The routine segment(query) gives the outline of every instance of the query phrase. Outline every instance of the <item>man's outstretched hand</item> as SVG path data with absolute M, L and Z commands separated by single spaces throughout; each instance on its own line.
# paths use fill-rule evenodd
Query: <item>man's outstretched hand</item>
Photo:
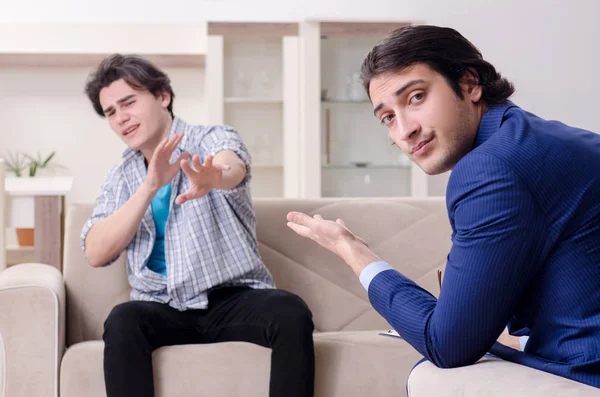
M 163 186 L 171 182 L 180 168 L 180 162 L 185 162 L 189 157 L 189 153 L 182 153 L 178 159 L 173 163 L 169 162 L 173 153 L 183 138 L 183 133 L 178 133 L 169 138 L 162 140 L 155 150 L 148 164 L 148 169 L 145 184 L 151 191 L 155 192 Z
M 188 190 L 177 197 L 175 203 L 181 205 L 190 200 L 199 198 L 205 196 L 212 189 L 218 186 L 221 182 L 223 178 L 223 171 L 231 170 L 229 165 L 213 164 L 213 156 L 208 155 L 203 165 L 200 161 L 199 157 L 196 153 L 192 158 L 192 166 L 190 166 L 186 160 L 180 162 L 181 168 L 190 180 L 190 186 Z
M 368 247 L 365 241 L 352 233 L 341 219 L 334 221 L 324 219 L 318 214 L 313 217 L 300 212 L 290 212 L 287 216 L 287 225 L 299 235 L 306 238 L 309 238 L 340 257 L 351 267 L 357 276 L 370 263 L 379 259 Z

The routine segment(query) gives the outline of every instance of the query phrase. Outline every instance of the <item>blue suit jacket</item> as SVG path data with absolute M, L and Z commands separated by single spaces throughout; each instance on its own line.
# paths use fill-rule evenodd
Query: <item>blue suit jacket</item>
M 460 160 L 451 174 L 447 190 L 447 207 L 453 233 L 442 289 L 438 300 L 409 279 L 381 263 L 371 264 L 368 292 L 372 305 L 398 331 L 401 336 L 429 360 L 439 367 L 453 367 L 472 364 L 488 352 L 505 359 L 595 386 L 600 388 L 600 135 L 567 126 L 558 122 L 543 120 L 508 102 L 492 108 L 483 116 L 472 151 Z M 531 335 L 523 353 L 494 342 L 509 322 L 510 333 Z

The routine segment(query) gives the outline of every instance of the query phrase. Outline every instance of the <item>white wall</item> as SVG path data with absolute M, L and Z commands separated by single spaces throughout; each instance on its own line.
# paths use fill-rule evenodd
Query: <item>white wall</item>
M 107 0 L 102 3 L 72 0 L 0 1 L 0 22 L 149 23 L 176 23 L 215 20 L 298 21 L 304 19 L 337 20 L 408 20 L 454 27 L 470 39 L 499 70 L 516 84 L 517 92 L 513 99 L 521 106 L 546 118 L 558 119 L 570 124 L 600 132 L 600 120 L 597 115 L 600 81 L 596 74 L 600 67 L 600 22 L 600 0 L 561 1 L 555 0 L 474 0 L 434 1 L 379 0 L 371 2 L 359 0 L 308 0 L 283 3 L 279 0 L 206 0 L 202 2 L 187 0 L 171 0 L 167 7 L 160 0 Z M 96 117 L 80 91 L 87 71 L 52 71 L 37 77 L 27 71 L 7 74 L 0 69 L 0 151 L 6 147 L 59 151 L 58 160 L 77 172 L 72 200 L 92 199 L 109 164 L 118 160 L 123 145 L 111 133 L 104 121 Z M 176 84 L 178 112 L 191 121 L 201 121 L 204 110 L 202 99 L 196 95 L 196 86 L 201 93 L 202 76 L 193 71 L 170 72 Z M 25 102 L 31 109 L 30 115 L 16 117 L 10 109 Z M 49 91 L 58 87 L 64 93 L 64 100 L 49 99 Z M 83 165 L 83 159 L 91 161 L 91 166 Z

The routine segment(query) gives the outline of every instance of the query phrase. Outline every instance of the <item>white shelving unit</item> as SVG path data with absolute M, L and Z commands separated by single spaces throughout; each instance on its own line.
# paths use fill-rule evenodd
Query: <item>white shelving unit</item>
M 297 197 L 298 174 L 294 156 L 284 155 L 291 150 L 298 150 L 294 143 L 298 135 L 298 114 L 297 99 L 299 95 L 298 74 L 298 51 L 297 24 L 232 23 L 209 23 L 208 30 L 206 89 L 209 123 L 230 125 L 238 131 L 249 151 L 253 161 L 252 197 Z
M 302 63 L 303 84 L 307 87 L 301 108 L 304 121 L 301 131 L 300 166 L 303 177 L 302 188 L 303 197 L 410 196 L 427 196 L 427 176 L 404 155 L 398 147 L 393 146 L 386 129 L 373 117 L 371 104 L 361 84 L 359 71 L 363 60 L 373 47 L 393 30 L 409 24 L 405 22 L 375 23 L 343 22 L 315 22 L 302 23 L 300 30 L 304 46 L 303 52 L 306 62 Z M 317 65 L 312 67 L 309 62 Z

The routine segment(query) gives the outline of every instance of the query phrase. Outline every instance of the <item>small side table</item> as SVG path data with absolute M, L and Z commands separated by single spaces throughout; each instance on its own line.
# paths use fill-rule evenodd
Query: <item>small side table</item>
M 34 245 L 33 249 L 25 247 L 8 247 L 7 252 L 8 264 L 15 259 L 19 262 L 33 261 L 50 265 L 62 271 L 65 209 L 65 196 L 72 190 L 73 177 L 67 176 L 42 176 L 38 177 L 11 177 L 5 178 L 5 191 L 12 211 L 22 211 L 33 210 L 34 228 Z

